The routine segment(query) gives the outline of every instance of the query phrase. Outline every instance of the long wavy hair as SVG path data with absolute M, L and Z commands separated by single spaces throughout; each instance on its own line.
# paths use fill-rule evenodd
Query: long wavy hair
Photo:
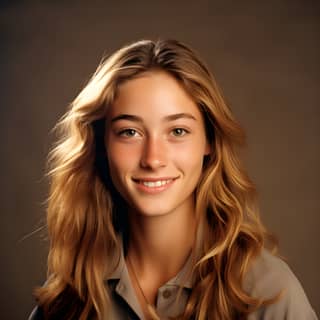
M 197 234 L 194 253 L 195 262 L 193 272 L 194 286 L 186 307 L 179 319 L 225 319 L 242 318 L 259 307 L 272 302 L 250 297 L 243 288 L 243 280 L 253 260 L 269 242 L 270 238 L 259 218 L 256 203 L 256 189 L 239 162 L 238 149 L 244 142 L 244 132 L 234 118 L 213 76 L 197 54 L 185 45 L 175 40 L 141 40 L 122 48 L 103 61 L 86 86 L 71 104 L 69 109 L 56 127 L 59 139 L 49 156 L 50 191 L 48 200 L 47 221 L 50 244 L 48 259 L 48 281 L 34 293 L 47 319 L 86 319 L 93 314 L 100 320 L 107 316 L 110 305 L 110 294 L 103 280 L 115 269 L 114 257 L 120 253 L 119 233 L 127 228 L 124 217 L 119 218 L 124 208 L 120 207 L 116 192 L 109 176 L 104 139 L 106 110 L 113 103 L 119 85 L 147 71 L 158 70 L 165 71 L 179 81 L 197 104 L 204 118 L 207 138 L 213 152 L 204 159 L 203 173 L 195 191 L 196 201 Z

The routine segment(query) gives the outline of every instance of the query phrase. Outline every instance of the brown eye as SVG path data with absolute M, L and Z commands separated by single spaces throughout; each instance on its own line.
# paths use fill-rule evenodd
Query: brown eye
M 120 137 L 121 136 L 128 137 L 133 137 L 139 134 L 138 133 L 135 129 L 126 129 L 124 130 L 123 130 L 118 133 Z
M 188 133 L 188 131 L 182 128 L 175 128 L 174 130 L 173 128 L 172 134 L 177 137 L 179 137 L 183 136 Z

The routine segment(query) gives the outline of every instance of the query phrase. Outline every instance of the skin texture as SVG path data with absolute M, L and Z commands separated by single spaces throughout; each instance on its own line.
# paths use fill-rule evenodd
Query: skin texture
M 140 214 L 152 216 L 168 214 L 178 210 L 188 210 L 193 209 L 192 194 L 198 182 L 202 170 L 203 156 L 209 152 L 206 140 L 202 117 L 198 107 L 174 78 L 163 72 L 153 72 L 127 82 L 120 87 L 118 96 L 108 113 L 107 152 L 112 179 L 116 187 L 131 206 Z M 160 180 L 170 180 L 170 184 L 155 188 L 148 188 L 139 182 Z M 176 114 L 186 114 L 175 120 L 165 118 Z M 126 115 L 132 115 L 140 119 L 120 119 Z
M 178 273 L 192 249 L 195 226 L 194 215 L 194 192 L 202 172 L 203 157 L 211 151 L 206 139 L 203 118 L 196 104 L 180 84 L 170 75 L 162 71 L 152 71 L 121 84 L 116 99 L 108 111 L 107 118 L 106 142 L 107 158 L 113 183 L 128 204 L 130 224 L 130 237 L 128 254 L 142 289 L 150 302 L 155 302 L 157 290 L 160 286 Z M 143 305 L 143 298 L 137 286 L 134 284 L 138 297 Z M 158 180 L 168 182 L 157 187 Z

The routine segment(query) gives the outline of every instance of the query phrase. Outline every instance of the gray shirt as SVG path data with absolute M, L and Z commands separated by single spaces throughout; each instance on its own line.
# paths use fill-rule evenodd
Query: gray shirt
M 317 316 L 311 306 L 301 285 L 293 273 L 284 261 L 265 250 L 263 250 L 261 254 L 255 261 L 246 276 L 244 282 L 244 288 L 248 294 L 254 297 L 266 299 L 274 297 L 283 289 L 283 295 L 279 301 L 266 307 L 261 308 L 249 315 L 248 320 L 316 320 Z M 106 319 L 118 320 L 131 319 L 144 319 L 143 314 L 131 282 L 123 254 L 122 254 L 118 267 L 106 281 L 110 288 L 112 295 L 112 310 L 110 314 Z M 181 314 L 185 307 L 192 288 L 192 283 L 190 278 L 185 281 L 185 276 L 191 268 L 191 259 L 189 258 L 177 276 L 170 280 L 158 289 L 156 304 L 156 310 L 162 319 L 167 319 Z M 178 302 L 176 298 L 181 285 L 183 287 Z
M 265 250 L 263 250 L 261 254 L 255 261 L 244 279 L 244 288 L 250 296 L 266 299 L 272 298 L 283 289 L 283 295 L 279 301 L 266 307 L 261 308 L 249 315 L 248 320 L 317 320 L 317 317 L 308 300 L 302 287 L 297 279 L 288 266 L 284 261 Z M 105 320 L 145 320 L 136 295 L 132 285 L 123 253 L 116 269 L 105 281 L 111 292 L 111 309 Z M 185 277 L 189 274 L 191 266 L 191 259 L 189 258 L 179 273 L 173 278 L 158 289 L 156 304 L 156 310 L 163 320 L 181 314 L 185 307 L 192 288 L 192 280 Z M 29 320 L 44 320 L 40 309 L 36 308 L 29 317 Z M 181 294 L 178 299 L 176 299 L 177 294 Z M 178 291 L 182 285 L 182 291 Z

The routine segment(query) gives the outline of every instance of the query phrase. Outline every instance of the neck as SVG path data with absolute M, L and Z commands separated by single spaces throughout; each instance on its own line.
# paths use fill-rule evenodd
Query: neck
M 150 217 L 137 214 L 131 214 L 130 225 L 130 236 L 128 248 L 128 255 L 134 266 L 139 277 L 146 278 L 151 274 L 156 280 L 160 284 L 164 283 L 177 274 L 184 264 L 193 246 L 195 230 L 195 219 L 193 210 L 188 210 L 184 212 L 171 213 L 167 215 Z

